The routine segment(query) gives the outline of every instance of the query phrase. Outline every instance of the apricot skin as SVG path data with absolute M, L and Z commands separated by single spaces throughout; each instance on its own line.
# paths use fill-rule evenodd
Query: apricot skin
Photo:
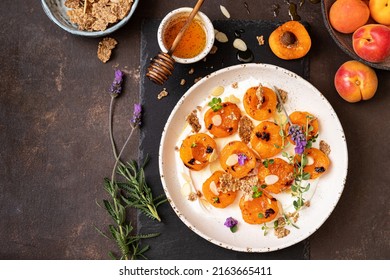
M 329 14 L 329 20 L 332 27 L 339 32 L 347 34 L 352 33 L 360 27 L 366 24 L 369 18 L 370 14 L 370 10 L 367 5 L 367 4 L 360 0 L 338 0 L 333 3 L 330 9 Z

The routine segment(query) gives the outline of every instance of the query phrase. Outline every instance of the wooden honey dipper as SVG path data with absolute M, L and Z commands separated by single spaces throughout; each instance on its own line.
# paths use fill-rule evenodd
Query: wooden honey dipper
M 190 25 L 193 19 L 199 10 L 205 0 L 198 0 L 195 6 L 191 12 L 184 25 L 181 29 L 177 35 L 170 48 L 167 52 L 159 52 L 152 60 L 149 67 L 148 67 L 146 75 L 150 80 L 159 85 L 164 84 L 172 73 L 174 69 L 174 59 L 171 57 L 174 51 L 181 40 L 184 34 Z

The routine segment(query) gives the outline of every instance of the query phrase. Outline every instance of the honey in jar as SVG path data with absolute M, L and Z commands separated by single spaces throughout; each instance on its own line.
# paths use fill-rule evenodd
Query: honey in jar
M 202 23 L 195 19 L 194 19 L 184 34 L 181 40 L 173 53 L 173 55 L 179 58 L 191 58 L 195 57 L 201 53 L 204 49 L 206 44 L 206 33 L 202 24 Z M 171 46 L 177 35 L 185 23 L 187 18 L 183 16 L 176 19 L 170 22 L 166 28 L 163 35 L 164 44 L 168 50 Z

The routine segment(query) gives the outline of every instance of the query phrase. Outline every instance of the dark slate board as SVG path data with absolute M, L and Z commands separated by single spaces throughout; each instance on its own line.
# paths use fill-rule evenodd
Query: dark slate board
M 150 61 L 159 51 L 157 40 L 157 30 L 160 20 L 144 20 L 142 27 L 141 42 L 141 102 L 144 110 L 143 121 L 140 137 L 140 159 L 144 158 L 147 153 L 151 159 L 145 171 L 147 180 L 155 195 L 163 193 L 158 166 L 158 151 L 162 132 L 171 111 L 181 97 L 194 83 L 194 79 L 205 76 L 219 69 L 240 63 L 236 58 L 236 51 L 232 45 L 235 31 L 242 29 L 246 31 L 240 36 L 254 53 L 254 62 L 274 64 L 287 69 L 307 79 L 309 71 L 309 61 L 308 57 L 299 60 L 285 61 L 277 58 L 271 51 L 267 43 L 262 46 L 258 45 L 256 36 L 263 35 L 266 40 L 272 31 L 277 27 L 278 22 L 258 21 L 244 21 L 234 20 L 213 22 L 215 29 L 225 32 L 230 41 L 224 44 L 216 42 L 218 49 L 217 53 L 208 56 L 206 60 L 190 65 L 184 65 L 176 64 L 174 73 L 164 86 L 158 86 L 154 84 L 145 77 L 146 70 Z M 184 225 L 167 202 L 158 209 L 162 219 L 161 223 L 151 220 L 142 214 L 138 215 L 138 223 L 137 232 L 142 233 L 151 233 L 158 232 L 162 234 L 157 238 L 149 239 L 145 242 L 152 247 L 146 255 L 152 259 L 305 259 L 309 258 L 309 242 L 306 240 L 283 250 L 267 253 L 247 253 L 228 250 L 213 244 L 202 238 Z M 157 95 L 165 87 L 170 94 L 161 100 L 157 100 Z M 196 71 L 191 75 L 187 73 L 192 67 Z M 184 77 L 186 84 L 181 87 L 180 82 Z

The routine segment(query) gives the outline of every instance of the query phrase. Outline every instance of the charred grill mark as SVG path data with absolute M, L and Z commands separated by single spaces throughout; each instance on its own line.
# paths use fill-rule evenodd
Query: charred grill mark
M 193 158 L 187 162 L 189 163 L 187 164 L 194 165 L 195 161 L 195 158 Z
M 213 124 L 211 124 L 206 128 L 209 130 L 211 130 L 213 126 Z
M 208 154 L 213 152 L 213 148 L 209 146 L 207 146 L 206 150 L 206 154 L 207 152 Z

